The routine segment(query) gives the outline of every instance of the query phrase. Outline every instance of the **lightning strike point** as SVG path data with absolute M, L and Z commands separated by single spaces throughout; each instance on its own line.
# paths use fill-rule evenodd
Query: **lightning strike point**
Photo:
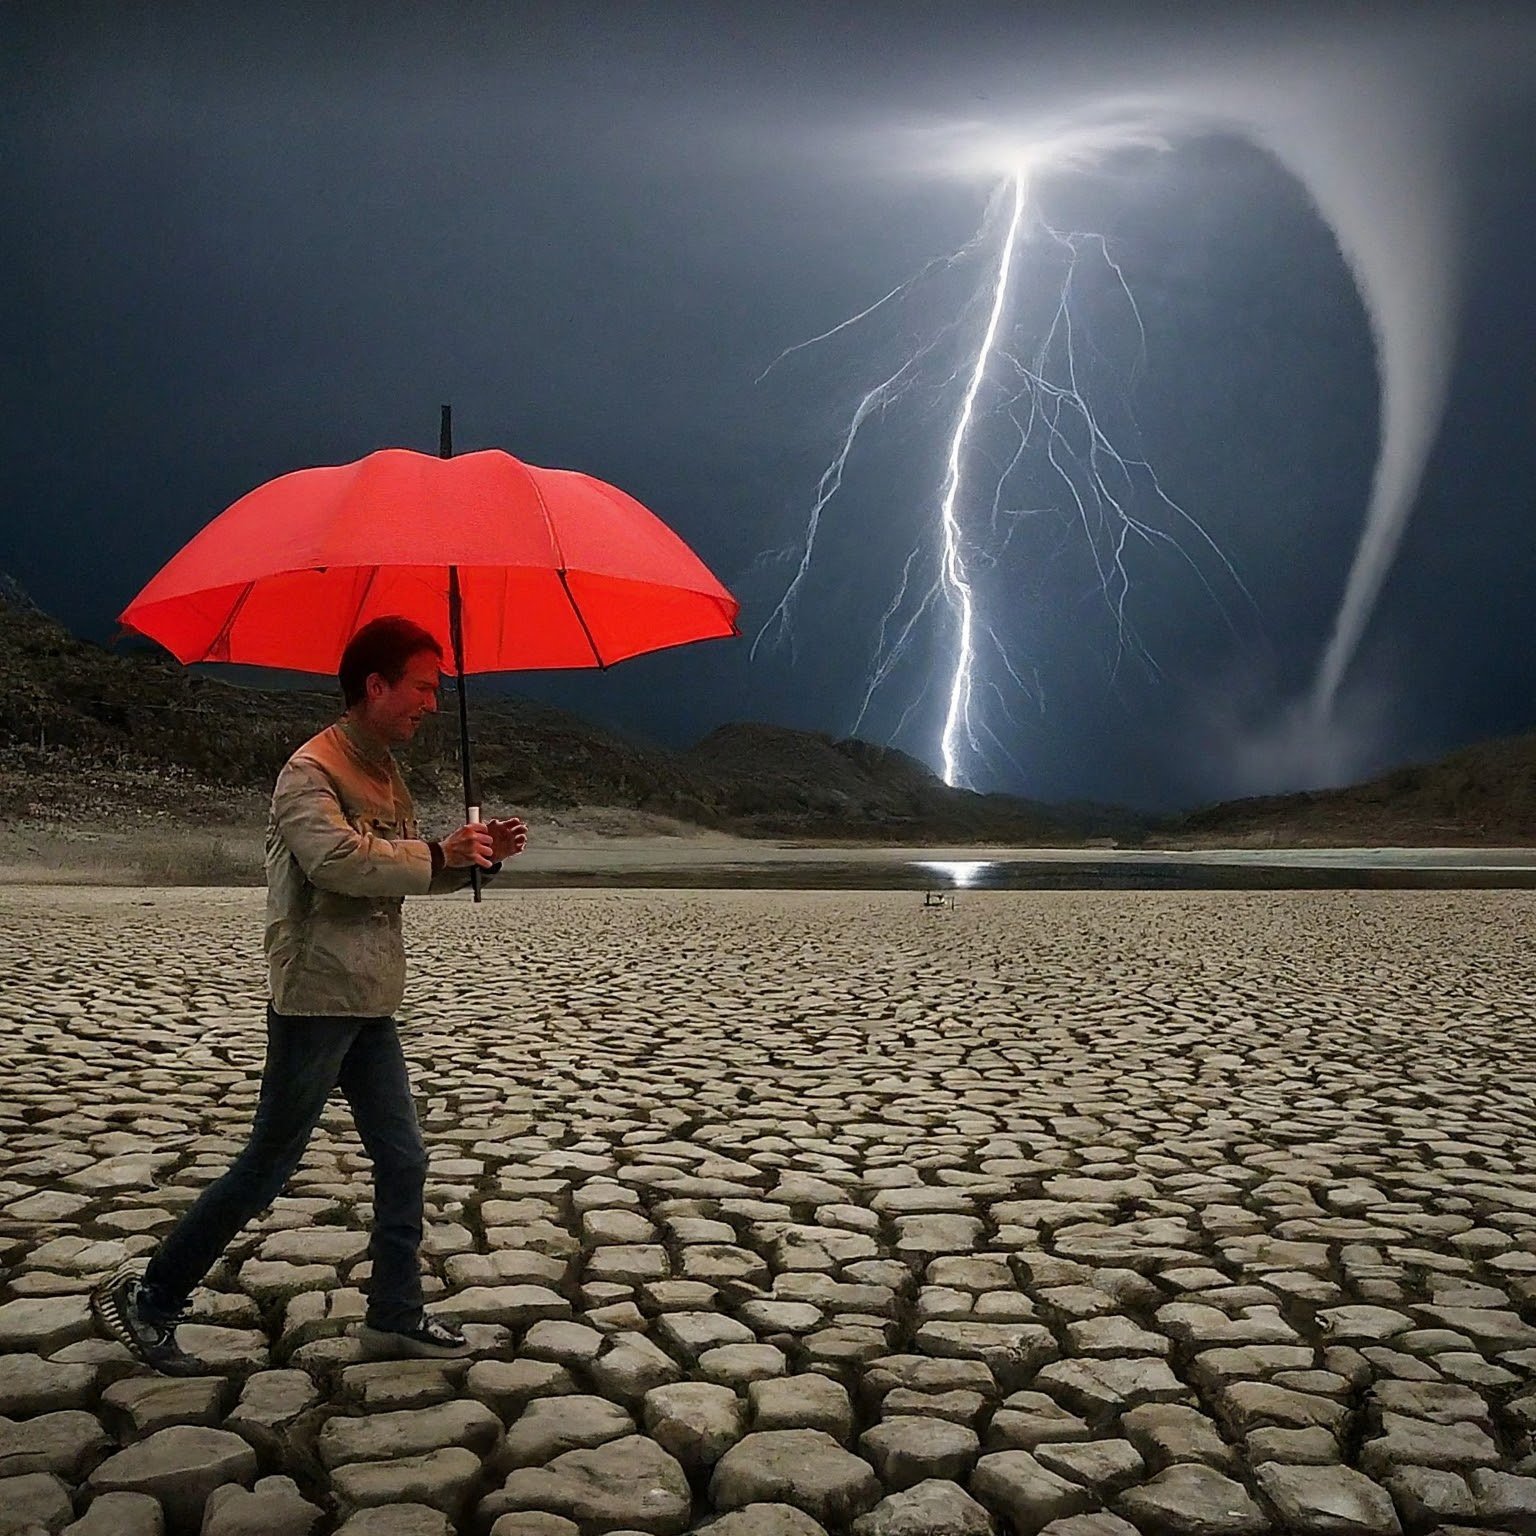
M 941 740 L 944 782 L 953 787 L 964 787 L 958 759 L 958 737 L 962 724 L 971 740 L 971 704 L 973 691 L 975 602 L 966 571 L 957 508 L 961 491 L 962 463 L 966 439 L 1006 306 L 1015 247 L 1025 208 L 1026 172 L 1022 167 L 1012 175 L 1013 211 L 1002 244 L 990 315 L 963 400 L 950 445 L 941 504 L 942 551 L 940 569 L 943 589 L 958 617 L 958 645 L 946 717 Z

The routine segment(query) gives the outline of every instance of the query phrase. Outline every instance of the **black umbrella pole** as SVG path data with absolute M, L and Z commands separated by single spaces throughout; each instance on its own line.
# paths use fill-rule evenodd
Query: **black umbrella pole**
M 457 566 L 449 566 L 449 603 L 450 637 L 456 660 L 460 731 L 461 764 L 466 823 L 479 823 L 480 807 L 473 789 L 465 680 L 461 598 Z M 451 404 L 443 404 L 441 408 L 439 457 L 448 458 L 453 455 Z M 481 902 L 481 884 L 479 867 L 471 865 L 471 881 L 474 902 Z
M 473 787 L 462 630 L 461 597 L 457 567 L 449 566 L 449 611 L 451 639 L 456 661 L 460 736 L 460 752 L 466 823 L 480 823 L 481 809 Z M 471 882 L 474 902 L 482 901 L 480 870 L 477 865 L 471 865 Z

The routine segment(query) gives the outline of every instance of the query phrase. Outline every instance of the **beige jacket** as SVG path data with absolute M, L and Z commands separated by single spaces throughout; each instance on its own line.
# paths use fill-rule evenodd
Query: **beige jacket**
M 449 892 L 469 884 L 468 869 L 444 869 L 434 876 L 429 844 L 422 839 L 411 798 L 389 749 L 344 719 L 310 739 L 293 754 L 279 774 L 272 799 L 264 849 L 268 891 L 265 941 L 272 1005 L 279 1014 L 384 1017 L 396 1012 L 404 993 L 405 960 L 401 911 L 405 895 Z

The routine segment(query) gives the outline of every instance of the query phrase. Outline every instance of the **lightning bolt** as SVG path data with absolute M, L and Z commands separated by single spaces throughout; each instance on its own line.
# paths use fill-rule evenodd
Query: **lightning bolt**
M 971 714 L 975 657 L 975 598 L 966 572 L 957 507 L 961 488 L 963 455 L 977 400 L 991 358 L 1006 305 L 1018 233 L 1024 215 L 1026 174 L 1022 168 L 1012 179 L 1013 205 L 997 272 L 991 310 L 950 443 L 940 513 L 942 535 L 941 578 L 943 593 L 958 616 L 957 646 L 946 715 L 940 743 L 944 781 L 951 786 L 964 785 L 958 754 L 958 736 L 963 725 L 969 746 L 976 747 Z
M 1079 364 L 1072 289 L 1084 255 L 1095 256 L 1112 276 L 1134 320 L 1144 363 L 1147 334 L 1124 272 L 1101 235 L 1055 230 L 1030 203 L 1032 174 L 1052 160 L 1048 148 L 1019 154 L 1011 172 L 993 193 L 981 230 L 959 250 L 935 260 L 864 309 L 774 358 L 759 380 L 796 352 L 838 336 L 875 314 L 901 303 L 926 277 L 954 267 L 989 245 L 988 233 L 1001 227 L 988 279 L 959 318 L 943 324 L 861 397 L 817 488 L 794 573 L 753 642 L 752 653 L 788 640 L 793 655 L 794 620 L 829 505 L 841 490 L 860 431 L 914 394 L 965 383 L 949 429 L 931 534 L 918 542 L 904 560 L 899 583 L 879 622 L 873 662 L 852 730 L 859 731 L 875 699 L 932 616 L 939 615 L 949 644 L 936 766 L 950 786 L 973 787 L 977 769 L 995 748 L 1018 767 L 1017 758 L 980 706 L 983 694 L 996 700 L 1007 728 L 1018 731 L 1004 687 L 981 674 L 982 648 L 994 655 L 1015 696 L 1033 696 L 1044 708 L 1038 670 L 1015 662 L 995 625 L 987 620 L 974 571 L 996 574 L 1015 532 L 1026 524 L 1055 516 L 1087 546 L 1099 591 L 1118 638 L 1111 682 L 1125 653 L 1133 655 L 1156 675 L 1158 665 L 1134 629 L 1129 612 L 1133 548 L 1170 548 L 1188 565 L 1235 632 L 1217 586 L 1229 581 L 1251 606 L 1246 586 L 1206 528 L 1166 492 L 1147 459 L 1118 450 L 1087 396 Z M 1059 252 L 1067 262 L 1053 309 L 1036 345 L 1026 354 L 1013 343 L 1016 275 L 1024 251 Z M 974 440 L 981 421 L 1003 415 L 1017 435 L 1006 464 L 997 469 L 983 517 L 976 517 L 967 484 L 987 450 Z M 926 366 L 950 337 L 973 329 L 981 312 L 986 318 L 968 359 L 931 385 Z M 1025 470 L 1035 487 L 1028 507 L 1005 506 L 1005 490 Z M 892 739 L 901 735 L 931 691 L 932 676 L 901 713 Z M 1055 499 L 1041 499 L 1042 481 L 1056 486 Z

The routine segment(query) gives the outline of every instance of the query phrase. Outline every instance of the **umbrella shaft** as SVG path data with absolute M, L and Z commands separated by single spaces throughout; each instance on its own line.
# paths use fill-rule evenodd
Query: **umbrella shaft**
M 461 762 L 466 809 L 474 798 L 471 782 L 463 636 L 462 629 L 462 608 L 458 569 L 450 565 L 448 573 L 450 636 L 455 658 L 457 679 L 461 737 Z
M 466 823 L 478 823 L 481 819 L 480 808 L 472 786 L 471 756 L 465 676 L 461 594 L 457 566 L 450 566 L 448 583 L 450 634 L 456 665 L 460 731 L 461 764 Z M 475 867 L 470 874 L 475 900 L 480 900 L 479 870 Z

